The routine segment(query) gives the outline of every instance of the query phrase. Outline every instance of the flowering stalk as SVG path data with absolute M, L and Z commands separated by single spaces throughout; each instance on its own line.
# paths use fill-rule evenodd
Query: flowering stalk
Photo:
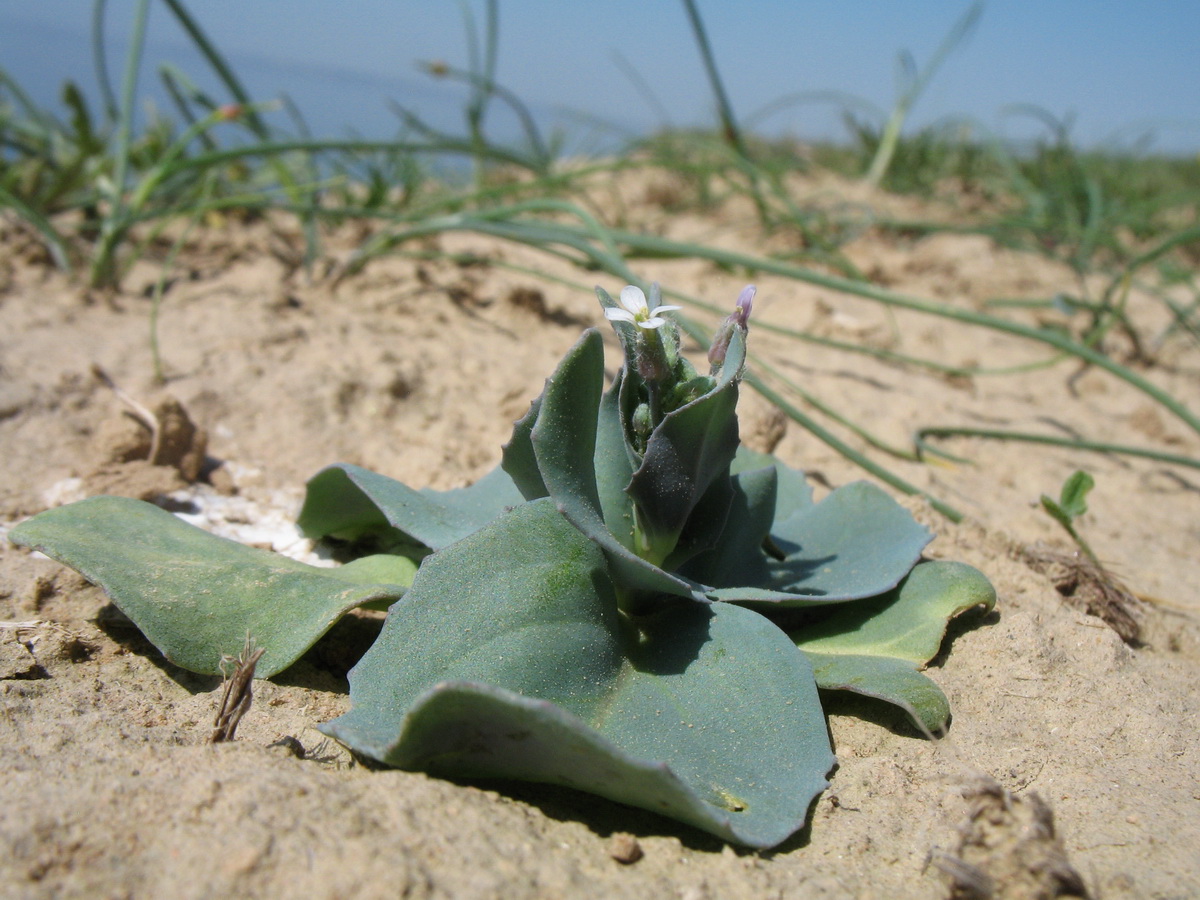
M 620 339 L 626 358 L 619 384 L 619 417 L 632 466 L 631 479 L 625 489 L 628 499 L 626 532 L 632 552 L 654 565 L 672 569 L 707 546 L 717 525 L 702 525 L 693 513 L 719 524 L 731 499 L 729 467 L 737 445 L 736 396 L 745 354 L 746 327 L 754 294 L 753 286 L 744 290 L 710 353 L 711 374 L 700 374 L 682 354 L 679 326 L 663 314 L 679 307 L 661 305 L 661 290 L 653 284 L 648 299 L 638 287 L 628 286 L 621 291 L 619 304 L 601 289 L 597 294 Z

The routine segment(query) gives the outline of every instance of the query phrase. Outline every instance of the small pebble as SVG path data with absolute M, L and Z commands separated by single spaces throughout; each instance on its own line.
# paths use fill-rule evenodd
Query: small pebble
M 610 856 L 619 863 L 627 865 L 635 863 L 643 857 L 644 853 L 638 841 L 632 834 L 620 832 L 612 835 L 609 841 L 608 851 Z

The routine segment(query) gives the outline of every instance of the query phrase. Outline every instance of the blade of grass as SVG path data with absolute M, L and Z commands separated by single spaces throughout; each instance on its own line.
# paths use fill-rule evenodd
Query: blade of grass
M 886 174 L 893 158 L 905 122 L 912 108 L 945 60 L 956 47 L 965 40 L 983 13 L 984 4 L 980 0 L 976 0 L 950 30 L 924 68 L 912 77 L 907 87 L 901 89 L 891 115 L 884 128 L 880 142 L 865 179 L 868 184 L 878 187 Z
M 107 122 L 110 126 L 119 119 L 119 108 L 108 70 L 104 25 L 106 17 L 107 0 L 94 0 L 92 12 L 91 32 L 92 54 L 96 75 Z
M 144 46 L 149 10 L 149 0 L 138 0 L 135 9 L 129 49 L 124 70 L 115 142 L 113 152 L 114 166 L 109 207 L 101 223 L 100 239 L 92 265 L 92 285 L 111 283 L 113 276 L 114 254 L 126 208 L 125 193 L 128 176 L 136 88 Z
M 20 198 L 0 186 L 0 207 L 10 207 L 41 235 L 56 266 L 61 270 L 68 273 L 72 272 L 66 241 L 46 218 Z
M 722 80 L 720 76 L 707 34 L 695 0 L 682 0 L 704 67 L 715 101 L 724 139 L 741 157 L 749 159 L 749 155 Z
M 237 103 L 251 108 L 252 101 L 250 96 L 222 55 L 184 5 L 180 0 L 163 0 L 215 74 Z M 256 110 L 250 108 L 247 113 L 247 123 L 256 136 L 265 142 L 271 138 L 271 132 Z
M 1200 469 L 1200 459 L 1135 446 L 1033 433 L 961 427 L 931 427 L 920 428 L 915 434 L 914 442 L 920 455 L 927 452 L 946 455 L 929 444 L 929 438 L 968 437 L 996 440 L 1032 443 L 1103 453 L 1108 453 L 1143 458 L 1160 462 Z

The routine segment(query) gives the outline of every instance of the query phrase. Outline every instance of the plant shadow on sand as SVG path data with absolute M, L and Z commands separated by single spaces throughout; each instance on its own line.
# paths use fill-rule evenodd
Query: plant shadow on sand
M 558 785 L 495 779 L 472 779 L 444 778 L 451 783 L 495 792 L 511 800 L 534 807 L 547 817 L 562 823 L 578 823 L 599 837 L 608 839 L 617 834 L 630 834 L 636 838 L 675 837 L 684 848 L 700 853 L 719 855 L 728 847 L 740 856 L 755 856 L 767 858 L 802 849 L 810 843 L 813 811 L 820 800 L 820 795 L 810 805 L 805 825 L 782 843 L 768 850 L 757 850 L 732 844 L 674 820 L 643 809 L 623 805 L 589 793 Z
M 350 691 L 346 675 L 378 637 L 383 625 L 383 613 L 355 609 L 335 623 L 296 663 L 270 680 L 277 685 L 303 688 L 346 695 Z M 221 685 L 222 677 L 197 674 L 175 665 L 155 647 L 115 604 L 109 602 L 98 611 L 94 621 L 102 633 L 125 651 L 143 658 L 192 695 L 211 692 Z

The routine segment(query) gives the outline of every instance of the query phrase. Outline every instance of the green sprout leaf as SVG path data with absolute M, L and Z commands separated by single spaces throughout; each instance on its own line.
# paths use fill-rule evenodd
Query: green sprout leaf
M 371 560 L 338 569 L 319 568 L 209 534 L 148 503 L 125 498 L 102 496 L 47 511 L 20 524 L 9 533 L 13 543 L 35 549 L 73 568 L 98 585 L 170 661 L 193 672 L 220 675 L 222 656 L 236 656 L 248 634 L 265 650 L 256 670 L 259 677 L 267 678 L 292 664 L 350 609 L 368 603 L 390 603 L 404 594 L 406 583 L 372 583 L 381 573 L 396 579 L 411 578 L 412 563 Z
M 1087 471 L 1077 470 L 1064 482 L 1057 502 L 1045 494 L 1041 495 L 1041 504 L 1047 512 L 1072 533 L 1074 520 L 1087 512 L 1086 497 L 1095 485 L 1094 479 Z
M 918 726 L 930 733 L 944 732 L 950 718 L 949 704 L 941 690 L 920 671 L 939 651 L 949 620 L 970 609 L 991 610 L 996 602 L 995 590 L 984 576 L 975 569 L 962 563 L 933 561 L 918 564 L 898 587 L 878 597 L 836 607 L 826 618 L 790 633 L 812 664 L 820 688 L 846 690 L 881 699 L 903 708 Z
M 563 784 L 661 813 L 750 846 L 772 846 L 799 828 L 834 761 L 808 661 L 781 631 L 757 613 L 734 606 L 678 602 L 635 622 L 619 612 L 604 553 L 562 517 L 551 500 L 540 500 L 515 509 L 485 529 L 427 559 L 405 598 L 390 609 L 382 636 L 350 674 L 352 711 L 323 727 L 326 732 L 361 753 L 392 765 L 454 775 L 507 777 Z M 454 616 L 447 615 L 445 597 L 454 596 Z
M 1064 483 L 1060 492 L 1060 499 L 1056 501 L 1044 494 L 1040 498 L 1041 505 L 1048 514 L 1060 524 L 1080 549 L 1097 567 L 1104 568 L 1086 540 L 1080 535 L 1075 527 L 1075 520 L 1087 512 L 1086 496 L 1095 485 L 1093 477 L 1085 471 L 1077 470 Z

